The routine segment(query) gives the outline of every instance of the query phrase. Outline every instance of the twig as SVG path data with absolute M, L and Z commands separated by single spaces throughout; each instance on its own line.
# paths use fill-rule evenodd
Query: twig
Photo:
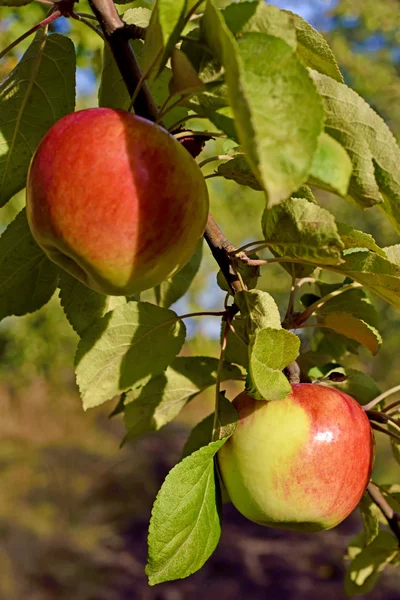
M 379 423 L 381 423 L 385 424 L 389 422 L 392 423 L 400 429 L 400 423 L 395 419 L 387 414 L 380 411 L 379 411 L 367 410 L 369 411 L 365 411 L 369 419 Z
M 102 38 L 103 41 L 105 41 L 105 37 L 103 33 L 99 30 L 97 26 L 92 23 L 88 18 L 78 13 L 72 13 L 71 18 L 78 21 L 83 23 L 98 35 Z
M 232 261 L 229 255 L 235 250 L 234 248 L 223 234 L 213 218 L 211 214 L 209 214 L 204 238 L 209 246 L 213 256 L 220 268 L 233 294 L 234 293 L 243 290 L 238 276 L 234 272 L 232 268 Z
M 208 164 L 212 162 L 226 160 L 230 161 L 233 157 L 229 155 L 221 154 L 222 155 L 217 155 L 209 157 L 198 163 L 199 167 L 201 168 Z
M 378 404 L 384 399 L 389 396 L 400 391 L 400 385 L 397 385 L 384 392 L 367 404 L 362 407 L 366 411 L 370 410 L 376 406 Z M 395 406 L 400 405 L 400 401 L 398 401 L 391 405 L 390 405 L 384 409 L 383 408 L 383 412 L 386 412 Z
M 387 521 L 390 528 L 396 537 L 399 543 L 400 548 L 400 515 L 393 510 L 386 500 L 377 486 L 372 482 L 370 482 L 367 489 L 369 495 L 373 501 L 379 508 L 385 517 Z
M 395 411 L 393 412 L 398 412 L 400 409 L 400 400 L 399 400 L 384 408 L 384 409 L 381 411 L 386 413 L 391 411 L 393 410 Z M 397 410 L 394 410 L 395 408 Z
M 396 441 L 396 442 L 400 442 L 400 436 L 382 427 L 374 422 L 370 423 L 371 428 L 390 437 Z

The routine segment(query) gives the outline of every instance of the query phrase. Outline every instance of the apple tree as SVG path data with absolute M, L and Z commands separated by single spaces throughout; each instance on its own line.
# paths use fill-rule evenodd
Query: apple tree
M 156 0 L 152 5 L 140 0 L 118 10 L 112 0 L 88 0 L 88 12 L 80 12 L 77 0 L 40 0 L 49 9 L 45 18 L 15 36 L 0 54 L 1 59 L 29 37 L 30 44 L 0 83 L 0 206 L 27 186 L 28 204 L 0 236 L 0 317 L 19 316 L 38 310 L 57 293 L 67 319 L 80 338 L 75 357 L 76 377 L 85 411 L 117 398 L 112 414 L 124 416 L 126 441 L 169 424 L 189 401 L 206 388 L 215 388 L 215 411 L 191 431 L 181 461 L 170 471 L 155 501 L 149 528 L 147 574 L 151 585 L 188 576 L 201 568 L 216 548 L 222 529 L 222 501 L 230 501 L 224 483 L 238 508 L 250 502 L 241 512 L 260 523 L 304 530 L 326 529 L 338 523 L 332 515 L 324 516 L 321 528 L 309 523 L 309 507 L 315 488 L 331 496 L 331 484 L 339 481 L 341 465 L 348 471 L 330 511 L 344 518 L 358 504 L 365 528 L 348 546 L 347 594 L 368 593 L 386 566 L 400 564 L 400 484 L 381 486 L 370 480 L 373 456 L 372 431 L 386 435 L 396 461 L 400 464 L 400 402 L 387 400 L 400 386 L 381 392 L 371 376 L 352 367 L 348 357 L 364 347 L 375 356 L 382 344 L 374 296 L 400 309 L 400 245 L 380 247 L 370 234 L 339 221 L 319 201 L 318 189 L 342 197 L 360 209 L 378 206 L 396 232 L 400 232 L 400 149 L 384 120 L 345 82 L 327 41 L 300 16 L 257 0 L 235 2 L 210 0 Z M 255 236 L 242 246 L 227 238 L 210 213 L 197 211 L 200 191 L 214 178 L 222 178 L 256 191 L 265 204 L 261 224 L 254 223 Z M 61 17 L 84 24 L 99 36 L 104 47 L 96 116 L 97 130 L 75 108 L 76 48 L 70 36 L 51 29 Z M 104 285 L 103 260 L 112 279 L 119 267 L 119 243 L 126 238 L 125 223 L 114 216 L 132 200 L 142 207 L 135 222 L 145 239 L 146 251 L 163 276 L 152 278 L 140 252 L 131 254 L 129 285 Z M 207 247 L 214 259 L 216 280 L 226 297 L 219 310 L 179 314 L 170 308 L 189 291 Z M 182 355 L 188 318 L 221 320 L 220 357 Z M 120 168 L 123 154 L 114 138 L 117 125 L 103 129 L 105 115 L 117 115 L 125 133 L 143 123 L 126 150 L 129 168 Z M 268 289 L 266 273 L 273 263 L 281 265 L 283 281 L 289 281 L 286 304 L 278 307 Z M 240 381 L 247 400 L 245 408 L 225 397 L 224 381 Z M 91 238 L 102 250 L 100 262 L 81 261 Z M 312 443 L 315 460 L 301 471 L 290 469 L 300 456 L 310 455 Z M 0 0 L 0 5 L 19 9 L 22 23 L 28 0 Z M 270 493 L 274 503 L 268 518 L 259 517 L 259 508 Z M 177 180 L 161 180 L 168 160 Z M 57 255 L 69 234 L 68 260 Z M 219 153 L 202 155 L 211 141 Z M 182 210 L 170 220 L 173 200 Z M 315 464 L 325 472 L 322 480 L 313 470 Z M 260 492 L 267 465 L 271 475 Z M 64 216 L 65 205 L 77 207 Z M 128 241 L 137 246 L 136 232 Z M 308 493 L 306 509 L 301 493 Z M 290 474 L 281 484 L 284 469 Z

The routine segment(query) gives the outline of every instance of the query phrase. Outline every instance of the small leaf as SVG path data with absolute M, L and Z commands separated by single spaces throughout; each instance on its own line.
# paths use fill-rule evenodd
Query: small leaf
M 338 233 L 334 217 L 326 210 L 302 198 L 293 198 L 284 202 L 280 205 L 264 211 L 262 222 L 262 226 L 265 239 L 274 254 L 317 264 L 336 265 L 340 260 L 340 253 L 343 246 Z
M 232 159 L 218 165 L 217 173 L 226 179 L 234 181 L 240 185 L 249 187 L 257 191 L 262 191 L 263 187 L 259 182 L 250 167 L 244 154 L 238 153 Z
M 214 551 L 221 535 L 220 494 L 214 470 L 214 456 L 228 438 L 224 438 L 201 448 L 185 458 L 170 471 L 159 492 L 153 507 L 149 530 L 148 545 L 148 561 L 146 569 L 150 585 L 186 577 L 200 569 Z
M 258 290 L 252 290 L 250 291 L 243 291 L 235 293 L 235 302 L 239 308 L 242 316 L 245 320 L 246 335 L 248 336 L 260 329 L 266 328 L 281 329 L 281 320 L 279 311 L 275 301 L 269 293 Z
M 130 440 L 150 431 L 157 431 L 175 418 L 188 401 L 192 399 L 205 389 L 215 384 L 218 365 L 218 359 L 206 357 L 177 357 L 164 373 L 152 378 L 142 386 L 134 389 L 127 393 L 125 399 L 125 414 L 124 418 L 127 434 L 124 441 Z M 221 381 L 239 379 L 244 379 L 243 372 L 238 368 L 225 362 L 221 374 Z
M 320 188 L 335 192 L 343 196 L 347 193 L 352 171 L 352 163 L 348 154 L 344 148 L 335 140 L 324 132 L 319 136 L 318 146 L 313 158 L 310 173 L 310 182 Z
M 179 41 L 179 37 L 184 25 L 184 19 L 186 11 L 187 0 L 157 0 L 152 12 L 149 25 L 147 29 L 144 49 L 143 72 L 148 73 L 150 68 L 151 70 L 149 81 L 153 81 L 166 65 L 167 61 L 170 56 L 175 45 Z
M 75 69 L 76 63 L 74 45 L 70 39 L 56 33 L 46 37 L 40 30 L 17 65 L 0 84 L 0 206 L 4 205 L 12 196 L 25 187 L 28 170 L 31 159 L 42 138 L 52 125 L 63 116 L 73 111 L 75 102 Z
M 47 258 L 32 236 L 27 221 L 25 208 L 23 209 L 0 237 L 0 319 L 12 315 L 21 316 L 39 309 L 49 301 L 56 289 L 59 275 L 59 268 Z
M 347 224 L 338 222 L 336 223 L 340 237 L 344 245 L 344 249 L 357 248 L 364 248 L 376 252 L 377 254 L 394 262 L 390 257 L 386 255 L 384 250 L 377 245 L 373 237 L 369 234 L 355 229 Z
M 158 305 L 167 308 L 169 307 L 183 296 L 188 290 L 200 267 L 202 256 L 202 241 L 200 241 L 193 255 L 186 265 L 175 275 L 173 277 L 166 280 L 158 286 L 155 289 L 156 300 Z
M 300 346 L 300 341 L 298 337 L 289 331 L 282 329 L 265 328 L 258 331 L 251 340 L 250 345 L 250 373 L 252 381 L 258 392 L 261 397 L 267 400 L 280 400 L 286 397 L 291 390 L 290 384 L 282 371 L 285 367 L 297 358 Z
M 291 46 L 283 39 L 261 32 L 244 32 L 236 41 L 220 13 L 210 0 L 208 0 L 202 21 L 202 35 L 215 56 L 224 67 L 229 102 L 234 117 L 237 135 L 256 178 L 267 193 L 270 207 L 282 201 L 306 181 L 323 123 L 323 112 L 320 100 L 305 68 L 297 59 Z
M 325 128 L 326 132 L 338 141 L 347 151 L 353 163 L 353 173 L 350 183 L 348 194 L 351 199 L 362 208 L 379 204 L 380 209 L 384 211 L 398 231 L 400 231 L 400 180 L 398 168 L 400 161 L 400 150 L 394 137 L 384 121 L 374 111 L 357 93 L 346 86 L 322 74 L 312 71 L 312 77 L 325 104 L 326 121 Z
M 66 272 L 62 270 L 59 283 L 61 304 L 65 314 L 69 322 L 75 331 L 81 336 L 86 329 L 96 320 L 115 308 L 126 303 L 126 298 L 122 296 L 107 296 L 96 292 L 92 290 Z
M 204 89 L 204 85 L 185 53 L 174 47 L 171 58 L 172 76 L 169 89 L 171 94 L 178 94 L 185 95 L 200 91 Z
M 341 83 L 344 81 L 333 53 L 324 37 L 317 31 L 306 21 L 298 15 L 290 12 L 296 33 L 297 45 L 297 54 L 304 65 L 324 74 Z
M 349 313 L 341 312 L 337 312 L 335 313 L 329 313 L 319 320 L 319 324 L 325 327 L 329 328 L 342 335 L 355 340 L 370 350 L 373 355 L 377 353 L 382 342 L 382 338 L 377 330 L 364 321 Z
M 368 493 L 365 493 L 362 498 L 359 504 L 359 507 L 363 521 L 364 527 L 364 532 L 365 546 L 367 546 L 378 536 L 379 532 L 379 524 L 377 516 L 373 506 L 375 506 Z
M 75 363 L 78 384 L 85 409 L 99 405 L 116 395 L 129 389 L 136 384 L 141 383 L 150 376 L 159 374 L 172 362 L 180 350 L 185 339 L 185 327 L 174 312 L 145 302 L 130 302 L 119 307 L 96 320 L 90 328 L 85 331 L 78 345 Z
M 351 596 L 365 594 L 372 590 L 376 583 L 381 573 L 390 562 L 395 559 L 399 552 L 397 542 L 393 535 L 386 531 L 380 531 L 378 536 L 367 546 L 357 553 L 354 559 L 348 567 L 345 579 L 345 590 L 347 595 Z

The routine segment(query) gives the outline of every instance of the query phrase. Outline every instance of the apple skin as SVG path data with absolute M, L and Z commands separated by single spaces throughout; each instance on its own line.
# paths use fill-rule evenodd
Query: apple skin
M 208 194 L 204 178 L 196 162 L 179 142 L 165 130 L 145 119 L 124 111 L 105 108 L 95 108 L 75 112 L 63 117 L 47 133 L 41 142 L 31 162 L 27 185 L 27 217 L 33 236 L 49 258 L 96 292 L 113 295 L 131 295 L 158 285 L 183 267 L 193 254 L 205 228 L 208 212 Z
M 236 431 L 218 452 L 218 466 L 221 477 L 232 502 L 239 511 L 250 520 L 263 525 L 301 531 L 320 531 L 334 527 L 344 520 L 358 504 L 370 479 L 374 458 L 374 440 L 368 418 L 359 404 L 350 396 L 334 389 L 315 384 L 293 384 L 291 393 L 282 401 L 256 401 L 245 392 L 238 395 L 233 402 L 239 417 Z

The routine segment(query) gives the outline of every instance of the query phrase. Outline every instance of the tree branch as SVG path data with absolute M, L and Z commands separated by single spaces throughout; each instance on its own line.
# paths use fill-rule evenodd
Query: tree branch
M 379 508 L 382 512 L 387 520 L 389 526 L 392 531 L 396 537 L 399 543 L 400 548 L 400 515 L 394 511 L 388 503 L 379 489 L 374 483 L 370 482 L 367 488 L 368 493 L 373 501 Z

